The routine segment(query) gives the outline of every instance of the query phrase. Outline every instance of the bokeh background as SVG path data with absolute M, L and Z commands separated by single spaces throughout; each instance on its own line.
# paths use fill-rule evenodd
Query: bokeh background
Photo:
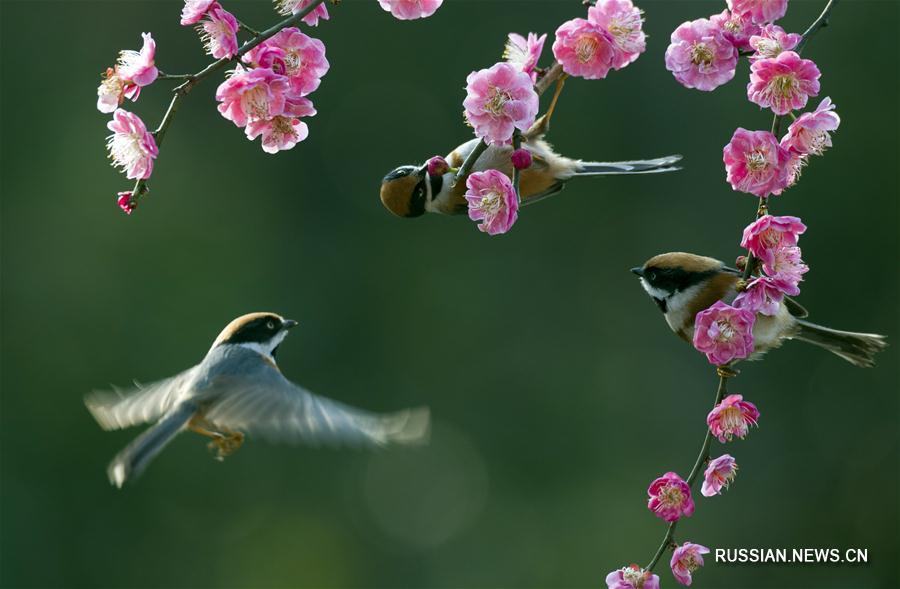
M 650 38 L 646 55 L 604 81 L 572 80 L 566 87 L 550 138 L 565 155 L 601 160 L 684 154 L 684 171 L 670 175 L 597 179 L 573 183 L 562 195 L 525 210 L 511 234 L 489 239 L 464 218 L 394 219 L 378 202 L 379 179 L 394 166 L 445 153 L 471 136 L 460 115 L 465 76 L 497 61 L 507 31 L 548 31 L 585 11 L 577 1 L 448 0 L 434 18 L 397 22 L 370 0 L 346 0 L 311 34 L 325 41 L 332 68 L 317 92 L 309 139 L 291 151 L 269 156 L 214 110 L 215 79 L 201 84 L 183 105 L 162 149 L 149 196 L 131 218 L 115 208 L 115 193 L 131 186 L 105 159 L 106 120 L 94 107 L 98 76 L 122 48 L 138 48 L 142 30 L 158 39 L 157 65 L 169 72 L 197 71 L 206 63 L 194 30 L 177 25 L 181 2 L 2 2 L 2 410 L 0 414 L 0 585 L 8 587 L 599 587 L 609 569 L 649 560 L 665 529 L 646 509 L 645 488 L 668 469 L 687 475 L 699 447 L 716 376 L 703 358 L 670 333 L 628 269 L 659 252 L 681 249 L 733 260 L 741 231 L 755 211 L 756 199 L 732 192 L 724 180 L 721 151 L 735 127 L 768 128 L 770 116 L 745 100 L 746 62 L 733 82 L 710 94 L 681 88 L 662 65 L 669 34 L 680 22 L 720 11 L 725 2 L 641 1 Z M 834 327 L 887 333 L 895 344 L 872 370 L 860 370 L 822 351 L 792 342 L 761 364 L 748 364 L 731 387 L 759 405 L 762 424 L 745 440 L 712 450 L 736 455 L 741 475 L 724 497 L 699 499 L 696 515 L 680 524 L 677 537 L 715 547 L 866 547 L 867 566 L 707 565 L 694 583 L 700 587 L 897 587 L 898 581 L 898 39 L 898 2 L 847 1 L 807 49 L 844 121 L 831 152 L 811 163 L 798 186 L 772 202 L 775 213 L 800 215 L 810 227 L 801 244 L 811 268 L 800 299 L 816 320 Z M 253 310 L 274 310 L 302 322 L 279 353 L 284 373 L 313 390 L 374 411 L 428 404 L 436 421 L 430 447 L 377 453 L 273 446 L 254 440 L 222 464 L 212 461 L 200 438 L 182 435 L 133 487 L 118 492 L 106 482 L 105 463 L 139 431 L 103 433 L 81 403 L 89 390 L 170 375 L 199 360 L 218 331 L 233 317 Z M 166 107 L 168 82 L 157 82 L 130 108 L 155 125 Z M 229 0 L 226 7 L 259 28 L 276 21 L 270 2 Z M 825 2 L 793 0 L 783 26 L 800 32 L 816 17 Z M 665 586 L 675 585 L 664 561 L 658 568 Z

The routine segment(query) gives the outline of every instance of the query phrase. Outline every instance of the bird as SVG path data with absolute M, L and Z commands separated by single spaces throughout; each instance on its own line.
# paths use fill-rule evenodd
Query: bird
M 572 178 L 634 174 L 663 173 L 681 169 L 674 165 L 682 158 L 679 154 L 655 159 L 612 162 L 591 162 L 568 158 L 557 154 L 543 138 L 548 126 L 549 117 L 545 114 L 527 133 L 523 134 L 521 147 L 529 152 L 532 158 L 532 165 L 521 171 L 520 193 L 523 206 L 534 203 L 561 192 Z M 413 218 L 428 213 L 455 215 L 467 213 L 468 205 L 464 196 L 467 190 L 464 179 L 457 180 L 457 171 L 481 140 L 476 138 L 464 143 L 453 150 L 444 158 L 450 169 L 440 174 L 429 174 L 427 165 L 406 165 L 395 168 L 384 177 L 380 191 L 381 201 L 388 210 L 399 217 Z M 469 173 L 497 169 L 512 178 L 513 168 L 511 158 L 514 148 L 510 145 L 491 145 L 477 158 Z
M 730 304 L 737 295 L 742 276 L 739 270 L 728 267 L 718 259 L 682 252 L 671 252 L 654 256 L 642 265 L 630 270 L 640 278 L 640 283 L 662 312 L 671 330 L 687 342 L 693 342 L 695 316 L 719 300 Z M 780 347 L 785 340 L 795 339 L 820 347 L 859 367 L 872 367 L 875 363 L 874 355 L 887 347 L 885 335 L 840 331 L 809 322 L 806 309 L 786 295 L 773 316 L 758 314 L 753 329 L 754 351 L 748 360 L 757 360 L 770 350 Z
M 270 312 L 256 312 L 237 317 L 224 328 L 200 363 L 172 377 L 125 391 L 118 390 L 94 392 L 85 397 L 86 407 L 104 430 L 115 430 L 146 423 L 153 424 L 112 459 L 107 470 L 110 482 L 118 488 L 137 478 L 172 439 L 182 432 L 188 430 L 209 438 L 209 448 L 220 461 L 241 447 L 247 434 L 258 434 L 273 441 L 303 442 L 314 444 L 376 446 L 426 443 L 429 434 L 430 416 L 428 408 L 409 409 L 389 414 L 370 413 L 312 393 L 288 380 L 281 372 L 275 361 L 276 352 L 288 332 L 298 323 Z

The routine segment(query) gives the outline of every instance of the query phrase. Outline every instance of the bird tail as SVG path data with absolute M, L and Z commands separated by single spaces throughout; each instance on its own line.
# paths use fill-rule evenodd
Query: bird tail
M 381 423 L 382 443 L 389 444 L 420 445 L 428 443 L 430 436 L 430 410 L 426 407 L 405 410 L 379 417 Z
M 197 406 L 191 402 L 185 402 L 177 406 L 155 424 L 145 431 L 120 452 L 115 457 L 108 466 L 107 473 L 112 484 L 120 489 L 126 481 L 134 479 L 140 475 L 152 460 L 184 427 L 197 411 Z
M 871 367 L 875 365 L 874 355 L 887 347 L 886 337 L 878 334 L 872 334 L 848 332 L 831 329 L 802 320 L 798 320 L 800 329 L 795 338 L 823 348 L 837 355 L 847 361 L 859 367 Z
M 617 175 L 659 173 L 675 171 L 682 169 L 674 164 L 681 160 L 682 155 L 672 155 L 665 157 L 648 160 L 639 160 L 615 162 L 578 162 L 577 176 Z

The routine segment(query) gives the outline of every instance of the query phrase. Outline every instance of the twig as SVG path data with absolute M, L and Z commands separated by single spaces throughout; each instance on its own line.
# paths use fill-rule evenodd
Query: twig
M 554 62 L 553 64 L 539 80 L 535 83 L 535 90 L 539 96 L 543 94 L 558 78 L 564 74 L 562 66 L 559 62 Z
M 513 172 L 512 181 L 517 200 L 521 205 L 522 199 L 520 189 L 520 184 L 521 170 L 514 165 L 513 168 Z M 513 137 L 513 150 L 514 152 L 521 147 L 521 133 L 515 129 Z
M 239 23 L 240 27 L 246 30 L 255 36 L 259 36 L 261 34 L 258 30 L 251 27 L 241 20 L 236 18 L 238 25 Z
M 822 28 L 828 26 L 831 12 L 839 0 L 829 0 L 822 13 L 803 34 L 801 40 L 795 48 L 794 51 L 800 53 L 808 41 L 813 36 Z

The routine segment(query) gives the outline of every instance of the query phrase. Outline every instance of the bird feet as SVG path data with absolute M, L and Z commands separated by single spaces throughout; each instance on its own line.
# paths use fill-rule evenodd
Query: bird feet
M 244 441 L 244 434 L 238 432 L 218 433 L 212 436 L 212 440 L 207 445 L 208 451 L 216 453 L 215 460 L 220 461 L 237 451 L 242 445 Z

